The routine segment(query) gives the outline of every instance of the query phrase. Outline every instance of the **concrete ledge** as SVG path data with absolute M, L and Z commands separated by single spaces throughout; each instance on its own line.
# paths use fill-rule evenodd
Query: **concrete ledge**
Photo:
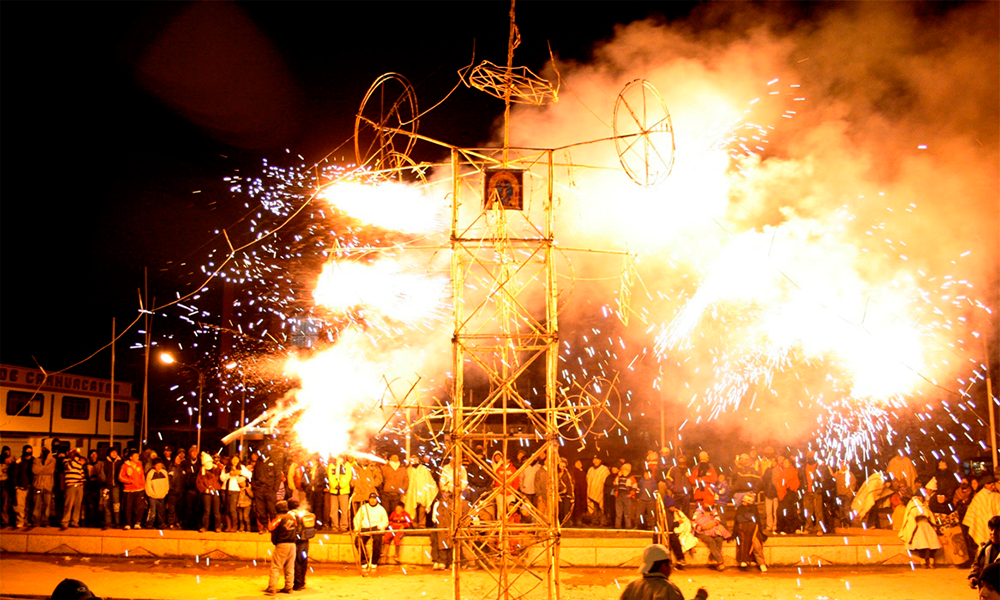
M 63 532 L 57 528 L 36 528 L 29 531 L 17 530 L 0 530 L 0 550 L 4 553 L 109 556 L 142 556 L 223 560 L 244 560 L 269 561 L 272 549 L 269 536 L 252 533 L 224 533 L 185 531 L 71 529 Z M 770 537 L 763 548 L 768 564 L 788 566 L 851 565 L 905 565 L 915 561 L 892 530 L 863 531 L 855 530 L 845 534 L 817 536 L 798 535 Z M 650 542 L 652 534 L 635 532 L 578 532 L 563 529 L 559 553 L 559 565 L 571 567 L 638 567 L 642 551 Z M 351 564 L 355 559 L 349 534 L 319 534 L 310 543 L 310 559 L 320 563 Z M 424 534 L 412 533 L 404 537 L 401 549 L 401 562 L 413 565 L 431 565 L 429 538 Z M 709 564 L 708 548 L 699 543 L 686 559 L 693 565 Z M 529 548 L 522 558 L 534 565 L 545 564 L 545 554 L 542 548 Z M 727 542 L 723 547 L 723 554 L 727 565 L 735 565 L 735 543 Z M 939 551 L 939 563 L 946 564 L 944 553 Z M 386 546 L 384 554 L 391 552 Z

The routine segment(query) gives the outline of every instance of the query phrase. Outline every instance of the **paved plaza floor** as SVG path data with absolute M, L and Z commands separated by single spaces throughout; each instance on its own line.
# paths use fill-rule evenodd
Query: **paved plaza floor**
M 82 579 L 101 598 L 184 600 L 234 600 L 262 598 L 268 574 L 267 565 L 243 561 L 206 561 L 19 555 L 0 555 L 0 598 L 46 598 L 62 578 Z M 764 574 L 730 568 L 721 573 L 705 568 L 689 568 L 672 576 L 686 597 L 691 598 L 699 586 L 707 587 L 712 600 L 957 600 L 977 598 L 966 583 L 964 570 L 948 567 L 929 570 L 895 566 L 875 567 L 843 567 L 775 568 Z M 452 599 L 454 584 L 450 573 L 433 571 L 426 567 L 379 567 L 377 574 L 363 579 L 354 568 L 343 565 L 317 565 L 307 578 L 307 588 L 288 597 L 304 600 L 338 598 L 374 600 Z M 562 598 L 569 600 L 618 599 L 624 586 L 636 576 L 634 570 L 618 568 L 562 569 Z M 462 573 L 463 598 L 481 598 L 489 585 L 487 573 L 466 571 Z M 528 597 L 545 598 L 545 586 L 539 586 Z

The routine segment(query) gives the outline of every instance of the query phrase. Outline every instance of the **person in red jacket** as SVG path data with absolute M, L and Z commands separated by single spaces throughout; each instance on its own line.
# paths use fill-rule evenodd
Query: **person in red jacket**
M 123 464 L 118 478 L 124 485 L 124 493 L 125 499 L 122 520 L 124 524 L 124 529 L 140 529 L 143 516 L 145 512 L 145 503 L 144 499 L 145 487 L 145 477 L 140 459 L 140 452 L 131 448 L 128 452 L 128 461 Z
M 403 503 L 399 502 L 394 509 L 389 515 L 389 524 L 387 532 L 384 537 L 383 544 L 388 544 L 393 550 L 393 560 L 396 564 L 400 564 L 401 545 L 403 537 L 403 530 L 413 527 L 413 522 L 411 517 L 406 511 Z
M 517 470 L 510 460 L 505 457 L 502 452 L 496 451 L 493 455 L 492 465 L 494 472 L 494 477 L 493 488 L 500 488 L 506 484 L 516 492 L 519 487 L 519 483 L 518 479 L 515 475 Z M 501 491 L 496 497 L 497 515 L 498 520 L 505 519 L 510 513 L 509 508 L 514 497 L 513 493 Z
M 788 456 L 779 458 L 779 466 L 774 475 L 778 501 L 778 509 L 776 529 L 779 534 L 796 533 L 800 526 L 799 491 L 800 482 L 797 469 Z
M 715 495 L 710 488 L 718 482 L 718 472 L 715 468 L 709 461 L 709 454 L 705 451 L 701 451 L 698 456 L 698 464 L 691 469 L 690 473 L 689 480 L 693 486 L 692 501 L 707 506 L 711 506 L 715 504 Z
M 220 498 L 220 491 L 222 487 L 220 477 L 221 465 L 217 465 L 213 458 L 206 453 L 201 453 L 201 459 L 202 465 L 195 481 L 196 487 L 201 497 L 203 509 L 200 532 L 205 532 L 210 524 L 210 518 L 214 519 L 214 532 L 221 532 L 222 525 L 221 521 Z

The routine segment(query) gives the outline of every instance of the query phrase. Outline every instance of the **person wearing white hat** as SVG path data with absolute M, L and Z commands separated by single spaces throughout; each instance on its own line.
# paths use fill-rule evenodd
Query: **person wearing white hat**
M 642 564 L 639 570 L 642 577 L 630 582 L 621 595 L 619 600 L 685 600 L 679 588 L 669 578 L 672 572 L 672 564 L 669 552 L 665 546 L 658 544 L 652 544 L 643 551 Z M 708 596 L 708 592 L 703 588 L 699 588 L 695 596 L 695 600 L 705 600 Z

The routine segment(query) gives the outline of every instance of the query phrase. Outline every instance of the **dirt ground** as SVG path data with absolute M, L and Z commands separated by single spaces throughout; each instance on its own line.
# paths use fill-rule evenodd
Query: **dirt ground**
M 207 564 L 181 560 L 129 559 L 104 559 L 80 557 L 44 557 L 6 554 L 0 557 L 0 598 L 27 597 L 46 598 L 62 578 L 82 579 L 101 598 L 189 600 L 237 600 L 263 598 L 268 574 L 267 565 L 238 562 L 211 562 Z M 895 567 L 828 567 L 803 569 L 775 568 L 764 574 L 728 569 L 721 573 L 702 568 L 690 568 L 671 577 L 687 598 L 692 598 L 698 587 L 705 586 L 713 600 L 743 599 L 778 600 L 973 600 L 976 596 L 965 581 L 966 571 L 949 567 L 930 570 Z M 377 574 L 363 579 L 356 570 L 342 565 L 316 566 L 307 578 L 307 588 L 290 596 L 301 600 L 348 598 L 362 600 L 418 600 L 424 598 L 453 599 L 454 583 L 450 573 L 432 571 L 425 567 L 380 567 Z M 562 598 L 575 600 L 618 599 L 624 586 L 637 575 L 630 569 L 562 569 Z M 462 577 L 462 598 L 495 598 L 487 573 L 464 571 Z M 517 587 L 530 588 L 537 580 L 526 574 Z M 529 598 L 546 598 L 543 584 L 530 592 Z

